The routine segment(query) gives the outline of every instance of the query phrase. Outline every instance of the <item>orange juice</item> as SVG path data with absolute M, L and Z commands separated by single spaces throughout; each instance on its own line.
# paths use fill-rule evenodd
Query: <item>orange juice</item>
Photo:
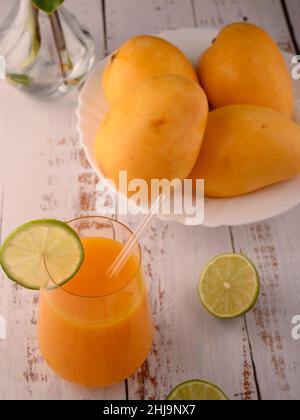
M 118 276 L 112 279 L 107 277 L 106 272 L 122 249 L 123 245 L 113 239 L 97 237 L 82 238 L 85 254 L 85 258 L 82 266 L 77 274 L 62 287 L 53 287 L 41 291 L 40 300 L 40 311 L 38 327 L 39 346 L 44 357 L 51 368 L 62 377 L 75 383 L 90 387 L 98 387 L 111 385 L 125 379 L 135 372 L 145 360 L 150 349 L 153 335 L 153 329 L 147 294 L 140 268 L 140 263 L 137 257 L 133 255 Z

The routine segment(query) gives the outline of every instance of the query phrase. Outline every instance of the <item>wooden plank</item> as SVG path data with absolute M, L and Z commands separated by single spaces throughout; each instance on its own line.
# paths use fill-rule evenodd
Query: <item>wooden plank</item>
M 176 225 L 157 222 L 143 242 L 146 277 L 150 283 L 154 317 L 157 333 L 153 349 L 148 361 L 129 383 L 129 398 L 164 398 L 172 386 L 196 375 L 220 384 L 232 398 L 257 398 L 246 328 L 242 320 L 226 323 L 214 320 L 199 307 L 195 290 L 200 269 L 213 255 L 232 249 L 228 229 L 210 230 L 199 228 L 186 228 Z M 23 96 L 0 81 L 0 181 L 5 179 L 3 210 L 3 236 L 17 224 L 34 217 L 68 217 L 82 213 L 93 213 L 95 208 L 95 185 L 97 180 L 77 146 L 77 135 L 74 128 L 74 109 L 77 95 L 52 104 L 44 104 Z M 246 318 L 261 393 L 264 398 L 300 398 L 296 394 L 299 387 L 299 368 L 298 345 L 290 339 L 290 320 L 297 312 L 297 255 L 299 247 L 298 209 L 269 223 L 232 230 L 236 249 L 244 251 L 254 259 L 263 275 L 263 293 L 257 309 Z M 5 314 L 8 325 L 8 339 L 0 342 L 0 378 L 7 378 L 0 389 L 0 399 L 43 398 L 125 398 L 123 385 L 107 390 L 89 392 L 64 383 L 56 378 L 40 359 L 35 340 L 36 296 L 12 286 L 2 277 L 0 283 L 0 314 Z M 201 16 L 208 10 L 209 19 L 218 19 L 220 15 L 236 20 L 237 12 L 249 11 L 252 20 L 266 27 L 286 50 L 291 50 L 291 45 L 276 2 L 246 2 L 237 1 L 194 2 L 195 12 L 182 1 L 131 0 L 126 2 L 111 0 L 107 4 L 108 24 L 108 46 L 113 50 L 130 35 L 179 26 L 194 26 L 194 15 L 200 25 L 198 4 L 202 3 Z M 33 128 L 32 115 L 40 115 Z M 90 15 L 87 20 L 94 19 L 93 29 L 99 20 Z M 269 22 L 268 14 L 273 15 L 273 10 L 277 11 Z M 99 55 L 104 47 L 98 46 Z
M 157 221 L 143 240 L 143 249 L 145 276 L 150 288 L 150 293 L 156 332 L 153 348 L 147 361 L 134 377 L 129 380 L 129 399 L 165 399 L 171 389 L 179 383 L 194 378 L 202 378 L 220 385 L 232 399 L 257 399 L 254 376 L 244 323 L 242 319 L 227 323 L 214 319 L 202 308 L 198 299 L 197 288 L 200 271 L 207 262 L 217 254 L 231 251 L 231 242 L 226 228 L 211 230 L 203 228 L 188 228 L 176 224 Z
M 247 316 L 247 326 L 262 399 L 299 399 L 299 366 L 300 362 L 299 347 L 291 338 L 291 318 L 299 312 L 298 297 L 299 286 L 297 265 L 295 260 L 300 244 L 299 230 L 297 224 L 300 214 L 300 209 L 298 208 L 288 214 L 265 223 L 233 229 L 232 233 L 236 250 L 250 256 L 259 268 L 262 278 L 262 291 L 259 303 L 255 310 Z M 197 15 L 197 20 L 200 25 L 207 25 L 212 24 L 216 26 L 236 20 L 246 19 L 262 26 L 269 31 L 281 47 L 289 51 L 293 51 L 293 46 L 280 2 L 271 0 L 265 1 L 216 1 L 212 2 L 204 1 L 195 1 L 195 8 Z
M 96 191 L 97 177 L 88 165 L 84 153 L 79 147 L 75 113 L 77 101 L 77 92 L 56 102 L 43 102 L 22 94 L 1 80 L 0 85 L 0 175 L 3 186 L 2 238 L 12 229 L 25 221 L 37 218 L 54 217 L 66 220 L 77 215 L 95 213 Z M 126 397 L 124 383 L 107 390 L 89 390 L 71 385 L 61 380 L 53 374 L 42 359 L 37 346 L 36 337 L 37 305 L 38 295 L 22 289 L 9 282 L 1 273 L 0 286 L 0 314 L 6 318 L 7 328 L 7 339 L 0 342 L 0 399 L 122 399 Z M 86 15 L 89 23 L 92 11 L 100 10 L 98 0 L 90 0 L 91 9 Z M 100 13 L 97 20 L 95 16 L 89 26 L 102 22 Z M 94 34 L 100 34 L 99 28 L 91 28 Z M 101 43 L 97 48 L 99 52 L 104 49 Z M 81 2 L 76 0 L 78 13 Z
M 134 377 L 128 381 L 129 399 L 164 399 L 172 388 L 182 381 L 196 377 L 203 378 L 219 384 L 223 387 L 231 398 L 242 399 L 256 399 L 257 395 L 248 342 L 243 319 L 228 324 L 215 320 L 202 309 L 197 299 L 197 283 L 201 268 L 216 254 L 233 250 L 228 228 L 212 230 L 201 228 L 187 228 L 176 224 L 157 221 L 143 240 L 144 263 L 146 279 L 149 285 L 156 330 L 156 335 L 152 351 L 147 361 Z M 115 49 L 130 36 L 140 33 L 154 33 L 163 29 L 184 26 L 194 26 L 193 8 L 188 2 L 180 0 L 167 1 L 131 0 L 126 2 L 112 0 L 106 2 L 108 49 Z M 134 227 L 139 222 L 137 217 L 123 217 L 120 219 Z
M 179 27 L 194 26 L 194 21 L 193 12 L 189 1 L 181 0 L 153 0 L 149 1 L 143 0 L 108 0 L 106 4 L 107 38 L 108 48 L 109 52 L 115 50 L 119 45 L 132 36 L 143 34 L 156 33 L 166 29 L 173 29 Z
M 213 1 L 207 0 L 192 0 L 193 2 L 197 22 L 197 26 L 204 27 L 214 27 L 218 28 L 230 23 L 237 21 L 246 21 L 260 25 L 268 31 L 277 41 L 280 46 L 283 50 L 293 52 L 293 47 L 288 28 L 282 9 L 280 0 L 255 0 L 251 1 L 245 0 L 217 0 Z
M 5 179 L 2 219 L 2 239 L 13 228 L 30 219 L 45 217 L 66 219 L 81 214 L 95 213 L 95 184 L 97 179 L 87 163 L 83 153 L 78 146 L 74 115 L 76 99 L 76 94 L 59 102 L 42 103 L 22 95 L 6 86 L 1 91 L 1 95 L 6 96 L 8 102 L 13 108 L 5 121 L 1 121 L 0 138 L 6 132 L 7 151 L 3 179 Z M 14 285 L 2 276 L 1 282 L 0 313 L 6 317 L 8 329 L 7 342 L 0 342 L 0 377 L 8 378 L 0 383 L 0 399 L 26 399 L 30 398 L 45 399 L 54 399 L 69 398 L 73 399 L 90 398 L 125 398 L 125 389 L 123 384 L 109 390 L 88 391 L 63 382 L 52 373 L 42 360 L 37 347 L 36 336 L 37 296 Z M 33 115 L 39 116 L 33 125 Z
M 288 19 L 290 19 L 291 28 L 292 34 L 294 38 L 295 48 L 298 54 L 300 54 L 300 12 L 299 1 L 297 0 L 285 0 L 288 15 Z
M 276 399 L 291 400 L 300 398 L 299 383 L 300 361 L 299 342 L 294 341 L 291 336 L 291 319 L 300 312 L 299 301 L 300 288 L 299 279 L 299 260 L 297 256 L 300 245 L 300 232 L 299 223 L 300 209 L 299 207 L 287 214 L 267 222 L 255 225 L 233 229 L 234 242 L 237 250 L 247 254 L 254 261 L 261 275 L 262 285 L 261 297 L 257 306 L 247 317 L 247 322 L 261 391 L 263 399 Z

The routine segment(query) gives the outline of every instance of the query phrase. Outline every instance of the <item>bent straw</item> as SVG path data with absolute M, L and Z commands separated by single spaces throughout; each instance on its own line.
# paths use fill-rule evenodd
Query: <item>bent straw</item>
M 124 267 L 128 260 L 136 244 L 152 220 L 153 216 L 154 216 L 156 211 L 160 206 L 166 197 L 167 195 L 161 194 L 153 204 L 149 211 L 135 232 L 130 239 L 126 244 L 112 265 L 106 273 L 108 277 L 113 277 L 117 276 Z

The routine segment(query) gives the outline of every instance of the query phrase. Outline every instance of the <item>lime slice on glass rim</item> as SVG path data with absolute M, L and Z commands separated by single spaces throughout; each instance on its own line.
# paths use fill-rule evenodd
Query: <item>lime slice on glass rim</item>
M 224 393 L 220 388 L 212 384 L 205 381 L 199 380 L 190 380 L 179 385 L 171 391 L 166 400 L 171 400 L 186 401 L 191 400 L 214 401 L 223 401 L 228 400 L 227 396 Z
M 203 306 L 213 315 L 218 318 L 225 319 L 232 319 L 243 315 L 250 311 L 255 305 L 259 295 L 260 289 L 260 284 L 258 272 L 252 262 L 246 256 L 239 254 L 224 254 L 213 259 L 204 269 L 201 275 L 198 291 Z
M 27 289 L 38 290 L 42 287 L 46 287 L 50 280 L 49 273 L 56 285 L 61 286 L 69 280 L 77 273 L 80 268 L 84 258 L 84 250 L 80 239 L 76 232 L 69 226 L 63 222 L 55 220 L 36 220 L 23 225 L 10 234 L 1 247 L 0 252 L 0 263 L 8 278 Z

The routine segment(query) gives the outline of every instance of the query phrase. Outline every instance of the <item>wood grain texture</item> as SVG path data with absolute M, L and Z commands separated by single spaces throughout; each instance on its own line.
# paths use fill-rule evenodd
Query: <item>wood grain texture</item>
M 0 169 L 2 196 L 1 202 L 1 238 L 21 223 L 36 218 L 58 218 L 66 220 L 75 216 L 95 213 L 96 187 L 97 178 L 87 162 L 84 153 L 79 147 L 75 113 L 77 102 L 77 92 L 61 100 L 53 102 L 42 102 L 22 94 L 4 82 L 0 80 Z M 36 337 L 37 307 L 38 295 L 18 287 L 9 281 L 1 273 L 0 284 L 0 314 L 5 316 L 7 324 L 7 341 L 0 341 L 0 399 L 125 399 L 125 385 L 121 384 L 108 390 L 88 390 L 66 383 L 53 374 L 42 359 L 37 346 Z M 89 0 L 91 9 L 87 9 L 83 2 L 72 0 L 73 10 L 80 16 L 85 16 L 97 43 L 97 50 L 100 55 L 103 51 L 103 34 L 100 29 L 102 20 L 98 0 Z
M 288 371 L 298 364 L 297 346 L 290 338 L 290 320 L 289 315 L 280 322 L 277 314 L 276 321 L 280 326 L 275 333 L 268 324 L 265 331 L 258 332 L 255 319 L 251 323 L 251 317 L 261 317 L 260 311 L 267 313 L 270 309 L 266 300 L 262 310 L 259 304 L 256 310 L 234 328 L 228 324 L 215 321 L 205 314 L 203 319 L 193 319 L 189 328 L 184 328 L 185 318 L 191 320 L 192 316 L 189 311 L 196 311 L 196 306 L 190 305 L 189 310 L 180 304 L 181 312 L 174 310 L 177 301 L 183 301 L 185 296 L 191 298 L 200 267 L 209 259 L 205 252 L 196 257 L 199 244 L 199 236 L 206 245 L 208 236 L 219 243 L 227 234 L 227 230 L 210 232 L 203 230 L 188 234 L 184 229 L 179 234 L 180 226 L 167 225 L 176 240 L 171 241 L 169 236 L 160 239 L 157 234 L 144 245 L 146 265 L 146 274 L 151 283 L 151 293 L 155 314 L 155 323 L 159 329 L 152 353 L 148 361 L 136 376 L 129 381 L 130 398 L 163 398 L 169 387 L 192 376 L 207 377 L 222 385 L 233 394 L 235 379 L 240 376 L 240 388 L 235 397 L 273 399 L 286 398 L 297 395 L 296 375 L 289 376 Z M 236 20 L 249 21 L 261 25 L 271 33 L 281 48 L 287 51 L 293 51 L 293 46 L 286 21 L 279 1 L 201 1 L 193 0 L 192 9 L 197 26 L 210 27 L 219 27 Z M 234 229 L 232 233 L 235 247 L 252 257 L 259 267 L 268 271 L 267 260 L 260 264 L 253 254 L 255 237 L 247 237 L 239 247 L 240 236 L 250 229 L 265 229 L 264 223 L 247 228 Z M 119 30 L 123 32 L 119 35 L 114 29 L 118 22 L 122 22 L 120 10 L 109 3 L 107 12 L 110 17 L 114 17 L 115 24 L 108 19 L 108 37 L 111 46 L 115 48 L 126 38 L 123 25 Z M 229 348 L 237 350 L 233 357 L 216 361 L 220 355 L 214 352 L 214 343 L 218 343 L 216 347 L 224 345 L 229 335 Z M 190 264 L 176 261 L 176 255 L 188 255 L 178 249 L 181 243 L 189 244 Z M 159 248 L 167 249 L 169 265 L 157 262 L 164 256 L 159 256 Z M 146 7 L 149 12 L 155 10 L 156 2 L 147 2 L 147 6 L 140 1 L 138 7 Z M 232 378 L 224 378 L 229 370 L 220 368 L 221 364 L 227 365 L 230 361 L 234 363 L 230 370 Z M 274 347 L 266 349 L 265 333 L 268 330 Z M 265 285 L 265 278 L 263 273 L 263 298 L 271 293 Z M 161 316 L 157 317 L 157 305 L 163 308 L 164 318 L 163 325 Z M 178 278 L 179 271 L 187 280 L 180 284 Z M 268 278 L 271 283 L 279 275 L 273 272 Z M 126 16 L 135 13 L 126 4 Z M 278 291 L 279 296 L 284 293 L 288 296 L 282 284 Z M 235 360 L 243 366 L 243 374 L 241 374 Z M 163 301 L 158 298 L 161 290 L 165 292 Z M 142 31 L 134 32 L 129 28 L 127 37 Z M 184 22 L 184 26 L 193 26 L 193 21 Z M 268 377 L 266 378 L 264 363 L 268 366 Z M 297 297 L 295 299 L 292 312 L 296 310 Z M 195 337 L 194 330 L 198 330 L 202 333 Z M 186 17 L 188 6 L 186 1 L 184 15 Z M 284 341 L 285 351 L 279 353 Z M 171 11 L 169 7 L 167 11 L 169 22 Z M 155 27 L 160 27 L 160 21 L 156 20 Z M 279 237 L 274 240 L 278 246 L 280 242 Z M 193 345 L 187 346 L 188 341 L 192 339 Z M 280 220 L 275 220 L 273 225 L 277 226 Z M 161 232 L 162 228 L 156 228 L 155 232 Z M 217 248 L 214 244 L 213 249 L 217 255 Z M 289 223 L 287 214 L 284 223 Z M 231 248 L 231 244 L 227 243 L 226 249 Z M 170 346 L 166 337 L 171 337 Z M 177 352 L 170 350 L 176 346 Z M 288 367 L 283 371 L 285 362 Z M 149 266 L 148 260 L 154 262 Z M 255 381 L 253 368 L 255 366 Z M 272 377 L 277 378 L 272 383 Z
M 239 319 L 228 323 L 213 319 L 201 306 L 198 298 L 197 287 L 201 268 L 217 254 L 228 252 L 232 249 L 228 229 L 224 228 L 209 230 L 201 227 L 189 228 L 172 223 L 165 223 L 157 221 L 143 241 L 144 264 L 146 279 L 149 285 L 156 332 L 153 348 L 147 361 L 134 377 L 129 380 L 129 398 L 134 399 L 165 399 L 171 389 L 179 383 L 194 378 L 202 378 L 220 385 L 232 399 L 257 399 L 249 348 L 243 321 Z
M 204 27 L 222 27 L 227 24 L 238 21 L 250 22 L 261 26 L 267 30 L 274 38 L 282 49 L 289 52 L 293 51 L 293 47 L 285 16 L 284 16 L 280 0 L 256 0 L 252 1 L 246 0 L 192 0 L 194 7 L 197 22 L 197 26 Z
M 95 188 L 96 176 L 91 170 L 82 151 L 78 146 L 78 138 L 75 126 L 75 118 L 76 94 L 57 102 L 43 103 L 22 95 L 7 85 L 1 85 L 1 98 L 6 98 L 5 104 L 11 111 L 0 128 L 1 145 L 6 144 L 5 160 L 3 168 L 4 190 L 4 197 L 2 215 L 2 238 L 15 227 L 28 220 L 36 218 L 54 217 L 66 220 L 77 215 L 94 213 L 96 195 Z M 16 286 L 1 276 L 0 313 L 7 318 L 7 340 L 0 343 L 0 376 L 6 379 L 5 383 L 1 381 L 0 398 L 8 399 L 12 398 L 21 399 L 35 398 L 40 399 L 125 398 L 125 389 L 123 384 L 109 390 L 90 391 L 67 384 L 56 377 L 44 363 L 38 350 L 36 340 L 37 295 Z M 33 115 L 39 115 L 38 120 L 33 121 Z M 3 105 L 1 100 L 1 116 Z
M 130 37 L 135 35 L 157 33 L 166 29 L 174 29 L 180 27 L 194 26 L 195 22 L 190 0 L 128 0 L 124 1 L 116 0 L 108 0 L 106 4 L 107 40 L 109 53 L 114 50 Z
M 242 399 L 257 399 L 257 395 L 248 340 L 243 319 L 226 324 L 213 319 L 202 310 L 197 297 L 197 284 L 201 268 L 216 254 L 233 250 L 228 229 L 210 230 L 201 228 L 188 229 L 176 224 L 166 224 L 158 221 L 143 241 L 145 274 L 150 287 L 156 330 L 156 337 L 150 357 L 134 377 L 129 380 L 129 399 L 164 399 L 170 390 L 181 381 L 197 377 L 220 384 L 231 398 Z M 192 4 L 181 0 L 164 2 L 144 0 L 132 1 L 123 2 L 111 1 L 107 2 L 107 38 L 109 42 L 109 49 L 114 49 L 131 36 L 142 32 L 155 33 L 162 29 L 186 26 L 195 26 L 195 16 Z M 121 220 L 136 226 L 137 222 L 136 218 L 125 217 Z M 222 369 L 221 366 L 230 364 L 230 369 Z M 138 26 L 131 23 L 135 20 L 139 21 Z
M 262 290 L 259 302 L 254 311 L 247 315 L 247 319 L 258 378 L 263 399 L 300 399 L 299 382 L 300 358 L 299 343 L 293 340 L 291 334 L 291 322 L 293 317 L 300 313 L 299 292 L 299 267 L 296 249 L 299 249 L 300 241 L 300 232 L 299 223 L 300 209 L 297 208 L 287 214 L 267 222 L 255 225 L 233 229 L 234 242 L 237 251 L 245 253 L 252 259 L 258 268 L 262 282 Z
M 260 394 L 263 399 L 299 399 L 299 367 L 300 361 L 299 346 L 291 337 L 291 320 L 300 310 L 298 289 L 299 285 L 295 255 L 300 244 L 299 232 L 295 220 L 299 220 L 300 212 L 299 207 L 285 215 L 265 223 L 233 229 L 232 231 L 235 249 L 248 255 L 258 267 L 261 275 L 262 285 L 262 291 L 260 300 L 256 308 L 245 319 L 251 345 L 253 359 L 256 371 Z M 281 48 L 293 52 L 294 48 L 280 2 L 272 1 L 222 1 L 206 2 L 206 9 L 203 2 L 194 1 L 198 25 L 206 25 L 210 23 L 214 25 L 225 24 L 237 19 L 250 21 L 260 25 L 270 32 Z M 213 19 L 202 13 L 205 9 L 208 13 L 209 6 Z M 297 33 L 300 35 L 300 28 Z
M 230 229 L 189 228 L 156 220 L 143 240 L 145 277 L 149 285 L 156 332 L 154 344 L 147 362 L 128 382 L 129 399 L 164 399 L 172 387 L 185 380 L 197 377 L 218 383 L 232 399 L 280 399 L 299 398 L 299 378 L 300 360 L 299 343 L 291 340 L 291 318 L 300 312 L 299 295 L 299 257 L 300 237 L 299 208 L 268 222 L 245 227 Z M 84 153 L 79 147 L 75 115 L 77 97 L 76 93 L 58 102 L 41 102 L 21 94 L 0 80 L 0 230 L 2 239 L 14 227 L 30 219 L 42 217 L 54 217 L 67 219 L 75 215 L 94 214 L 97 196 L 96 187 L 98 179 L 87 162 Z M 155 33 L 164 29 L 195 25 L 220 27 L 228 22 L 247 19 L 268 29 L 282 48 L 291 52 L 293 47 L 284 15 L 279 0 L 106 0 L 106 20 L 107 40 L 105 44 L 101 0 L 67 0 L 67 4 L 89 28 L 95 39 L 98 58 L 102 56 L 107 46 L 111 52 L 130 36 L 141 33 Z M 7 341 L 0 341 L 0 399 L 122 399 L 126 397 L 124 384 L 103 390 L 90 391 L 66 383 L 55 376 L 42 360 L 36 344 L 37 295 L 19 288 L 0 275 L 0 314 L 5 316 L 7 323 Z M 200 269 L 216 254 L 232 251 L 233 247 L 251 257 L 257 265 L 261 275 L 263 290 L 257 307 L 246 318 L 228 322 L 215 320 L 200 307 L 196 291 Z M 138 218 L 121 218 L 133 228 L 138 224 Z M 0 14 L 10 4 L 9 0 L 0 0 Z M 294 7 L 297 0 L 287 0 Z
M 285 0 L 286 8 L 287 8 L 288 18 L 290 21 L 292 33 L 293 38 L 294 36 L 294 41 L 296 48 L 297 55 L 298 54 L 300 54 L 300 5 L 298 0 Z

